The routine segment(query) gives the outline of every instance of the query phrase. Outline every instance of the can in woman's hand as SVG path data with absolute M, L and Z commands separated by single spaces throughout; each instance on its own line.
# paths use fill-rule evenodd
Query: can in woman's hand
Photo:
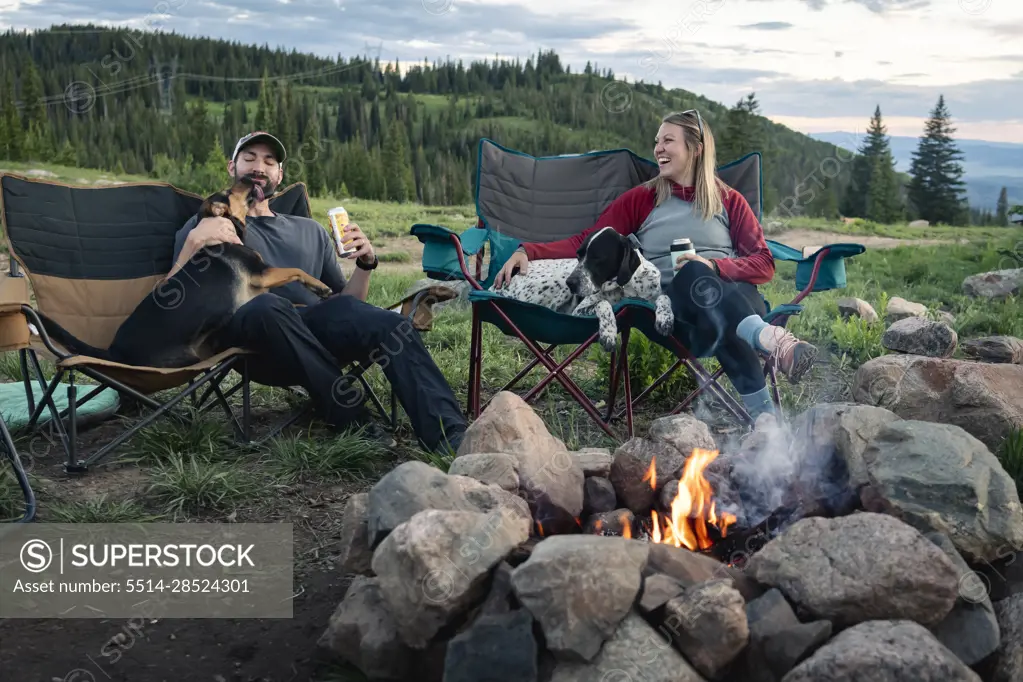
M 696 252 L 691 240 L 687 238 L 674 239 L 670 248 L 673 270 L 676 274 L 685 261 L 678 259 L 680 255 L 687 253 L 695 254 Z

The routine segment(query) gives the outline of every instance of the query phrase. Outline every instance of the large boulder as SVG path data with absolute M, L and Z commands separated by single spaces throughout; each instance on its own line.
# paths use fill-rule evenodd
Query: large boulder
M 458 457 L 480 453 L 504 453 L 516 458 L 519 478 L 519 492 L 529 503 L 529 507 L 535 519 L 551 533 L 568 532 L 576 527 L 583 508 L 584 498 L 583 490 L 584 474 L 576 460 L 562 441 L 551 434 L 542 420 L 522 398 L 509 391 L 502 391 L 495 396 L 487 408 L 468 428 L 457 452 Z
M 959 660 L 926 629 L 918 623 L 902 620 L 876 620 L 859 624 L 839 634 L 785 676 L 781 682 L 909 682 L 981 682 L 980 676 Z
M 499 507 L 504 507 L 516 512 L 527 520 L 531 519 L 528 505 L 521 498 L 494 485 L 487 485 L 469 477 L 447 474 L 422 461 L 412 460 L 401 464 L 382 477 L 369 491 L 367 506 L 367 535 L 370 548 L 375 548 L 389 533 L 421 511 L 438 510 L 488 512 Z
M 936 531 L 947 535 L 959 551 L 977 561 L 994 561 L 1002 555 L 1006 548 L 1023 549 L 1023 513 L 1015 483 L 984 444 L 957 426 L 912 420 L 898 420 L 881 427 L 863 454 L 870 482 L 861 491 L 862 505 L 866 510 L 893 515 L 923 532 Z
M 1011 296 L 1018 296 L 1023 290 L 1023 268 L 1000 270 L 978 274 L 967 277 L 963 282 L 962 287 L 963 291 L 967 296 L 994 299 L 999 299 Z
M 633 610 L 627 614 L 590 662 L 558 661 L 549 682 L 706 682 L 705 678 L 695 670 L 676 648 L 667 644 L 664 635 L 653 628 L 643 617 Z
M 747 571 L 757 582 L 780 589 L 807 619 L 827 619 L 840 628 L 871 620 L 908 619 L 930 626 L 940 623 L 952 609 L 958 594 L 958 576 L 955 566 L 943 552 L 918 531 L 895 518 L 886 515 L 862 512 L 834 519 L 811 517 L 800 520 L 766 545 L 750 561 Z
M 955 352 L 958 342 L 957 332 L 944 322 L 934 321 L 919 317 L 909 317 L 893 323 L 883 334 L 881 342 L 886 349 L 901 353 L 943 358 L 949 357 Z
M 962 351 L 968 356 L 979 361 L 992 363 L 1023 364 L 1023 340 L 1015 337 L 1003 335 L 971 339 L 962 343 Z
M 490 572 L 518 545 L 529 538 L 529 522 L 516 512 L 501 508 L 488 513 L 430 510 L 418 513 L 391 532 L 374 552 L 372 568 L 378 578 L 381 594 L 395 620 L 402 639 L 409 647 L 424 649 L 437 633 L 486 596 Z
M 542 629 L 548 650 L 561 660 L 592 661 L 605 641 L 614 634 L 617 627 L 630 611 L 640 591 L 643 571 L 647 563 L 649 544 L 623 538 L 586 535 L 559 535 L 549 537 L 538 543 L 528 560 L 512 572 L 512 587 L 519 602 L 532 613 Z
M 1023 365 L 994 364 L 906 355 L 888 355 L 870 360 L 859 367 L 853 377 L 852 398 L 858 403 L 883 407 L 906 419 L 928 421 L 959 426 L 980 440 L 993 452 L 997 451 L 1005 437 L 1014 428 L 1023 427 Z
M 1023 679 L 1023 594 L 1016 594 L 993 605 L 1001 629 L 1001 642 L 996 653 L 997 661 L 992 679 L 993 682 L 1018 682 Z

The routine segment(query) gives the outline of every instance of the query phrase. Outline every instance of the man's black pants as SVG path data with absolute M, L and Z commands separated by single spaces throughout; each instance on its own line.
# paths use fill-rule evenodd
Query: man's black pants
M 238 346 L 254 351 L 258 356 L 249 358 L 250 380 L 265 385 L 281 386 L 300 385 L 309 392 L 327 422 L 342 429 L 364 412 L 362 387 L 358 380 L 343 378 L 340 368 L 354 361 L 371 361 L 380 365 L 410 419 L 414 432 L 424 447 L 432 451 L 451 445 L 456 448 L 467 425 L 453 392 L 409 320 L 401 315 L 364 302 L 352 296 L 337 295 L 307 307 L 296 307 L 288 300 L 271 292 L 257 297 L 241 307 L 234 316 L 221 341 L 222 347 Z
M 745 282 L 730 282 L 720 279 L 711 268 L 698 261 L 693 261 L 685 264 L 674 277 L 667 291 L 676 320 L 676 332 L 680 339 L 689 339 L 688 348 L 697 357 L 716 356 L 725 373 L 740 394 L 747 395 L 755 393 L 766 386 L 762 364 L 756 352 L 747 341 L 738 336 L 736 329 L 740 321 L 751 315 L 764 315 L 767 309 L 755 285 Z

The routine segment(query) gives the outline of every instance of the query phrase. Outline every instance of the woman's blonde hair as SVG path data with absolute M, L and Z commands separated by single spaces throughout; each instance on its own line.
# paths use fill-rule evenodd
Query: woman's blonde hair
M 662 123 L 678 124 L 683 130 L 683 139 L 689 153 L 690 164 L 694 167 L 694 204 L 697 211 L 701 213 L 704 220 L 708 220 L 723 210 L 723 203 L 721 193 L 724 184 L 716 175 L 716 153 L 714 137 L 709 127 L 696 110 L 684 112 L 674 112 L 662 117 Z M 655 206 L 659 206 L 672 195 L 671 181 L 664 177 L 658 176 L 647 182 L 647 186 L 656 190 Z

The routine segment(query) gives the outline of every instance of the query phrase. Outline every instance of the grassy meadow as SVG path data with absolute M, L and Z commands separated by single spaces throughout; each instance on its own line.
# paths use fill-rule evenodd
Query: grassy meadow
M 397 449 L 387 450 L 358 432 L 337 436 L 314 422 L 302 423 L 262 446 L 240 446 L 233 441 L 230 424 L 215 410 L 185 428 L 163 418 L 147 428 L 83 477 L 70 479 L 62 473 L 63 451 L 49 435 L 15 435 L 38 498 L 40 521 L 92 522 L 142 520 L 290 520 L 307 524 L 319 517 L 316 510 L 368 487 L 391 467 L 410 458 L 421 458 L 443 467 L 447 462 L 419 451 L 401 410 Z M 805 312 L 789 321 L 790 330 L 825 349 L 816 368 L 798 387 L 780 382 L 785 407 L 796 412 L 818 402 L 848 399 L 850 379 L 860 364 L 885 352 L 880 343 L 884 325 L 839 318 L 837 300 L 852 295 L 868 301 L 883 318 L 887 299 L 900 296 L 952 314 L 960 340 L 999 333 L 1023 338 L 1023 306 L 1018 298 L 994 302 L 969 299 L 961 291 L 962 280 L 971 274 L 1022 265 L 1023 229 L 916 227 L 790 219 L 780 226 L 769 219 L 769 237 L 786 243 L 789 236 L 813 243 L 896 239 L 908 241 L 893 247 L 889 242 L 848 261 L 848 288 L 814 294 L 804 301 Z M 429 207 L 333 198 L 313 200 L 314 216 L 325 224 L 327 209 L 341 203 L 373 240 L 384 261 L 372 278 L 370 302 L 387 308 L 399 300 L 422 277 L 419 242 L 407 234 L 416 222 L 437 223 L 460 231 L 475 222 L 473 207 Z M 467 394 L 471 315 L 465 306 L 449 305 L 422 337 L 463 405 Z M 551 431 L 572 447 L 615 445 L 554 381 L 535 404 Z M 532 356 L 517 339 L 504 336 L 493 326 L 484 326 L 484 400 L 509 381 Z M 639 390 L 673 362 L 669 355 L 635 333 L 630 348 L 634 389 Z M 636 434 L 642 435 L 649 421 L 667 413 L 694 385 L 681 371 L 650 397 L 637 414 Z M 595 345 L 571 370 L 571 377 L 596 401 L 605 400 L 609 356 Z M 258 424 L 270 424 L 301 403 L 283 390 L 256 385 L 252 396 Z M 21 493 L 6 460 L 0 470 L 0 519 L 21 514 Z M 772 305 L 788 301 L 794 296 L 794 264 L 779 262 L 775 280 L 761 289 Z M 17 353 L 0 356 L 0 374 L 6 382 L 21 379 Z M 118 428 L 114 420 L 80 434 L 98 448 Z M 100 172 L 49 167 L 62 181 L 101 180 Z M 728 429 L 721 410 L 701 400 L 696 413 Z M 387 381 L 377 367 L 367 377 L 385 404 L 389 398 Z M 316 527 L 315 538 L 336 532 L 337 514 Z M 515 388 L 524 392 L 545 374 L 536 369 Z M 558 349 L 554 356 L 564 359 L 569 349 Z

